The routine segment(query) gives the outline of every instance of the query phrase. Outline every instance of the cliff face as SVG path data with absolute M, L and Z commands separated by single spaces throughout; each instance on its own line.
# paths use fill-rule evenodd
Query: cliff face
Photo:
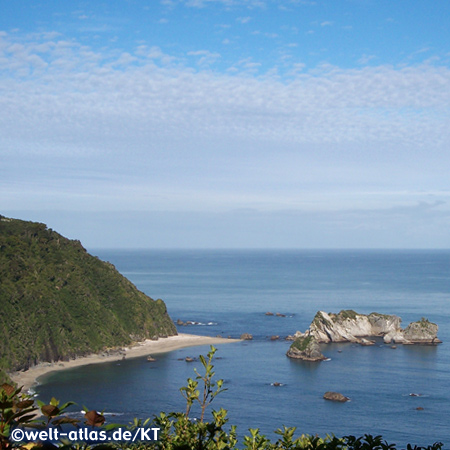
M 384 342 L 387 343 L 393 342 L 405 344 L 436 344 L 441 342 L 437 337 L 438 328 L 437 324 L 432 323 L 423 317 L 420 321 L 410 323 L 404 330 L 400 330 L 400 333 L 389 333 L 384 336 Z
M 418 322 L 412 322 L 404 331 L 401 327 L 401 321 L 400 317 L 393 315 L 385 315 L 376 313 L 372 313 L 368 315 L 359 314 L 351 310 L 343 310 L 337 314 L 318 311 L 308 330 L 305 332 L 305 336 L 313 336 L 319 343 L 338 342 L 349 342 L 368 343 L 361 338 L 370 337 L 382 337 L 386 343 L 394 342 L 398 343 L 411 344 L 419 343 L 423 344 L 440 342 L 437 338 L 438 326 L 424 319 Z
M 163 300 L 153 300 L 141 292 L 115 269 L 113 265 L 88 254 L 79 241 L 70 240 L 49 229 L 43 224 L 10 219 L 0 216 L 0 336 L 0 370 L 8 371 L 25 369 L 41 361 L 56 361 L 99 351 L 104 348 L 127 345 L 134 341 L 177 334 L 175 326 L 167 313 Z
M 307 332 L 307 334 L 315 337 L 319 343 L 338 342 L 358 342 L 360 337 L 377 336 L 381 336 L 390 332 L 400 330 L 401 319 L 394 315 L 383 315 L 375 313 L 368 315 L 359 314 L 351 310 L 344 310 L 338 314 L 330 313 L 328 314 L 322 311 L 317 312 Z

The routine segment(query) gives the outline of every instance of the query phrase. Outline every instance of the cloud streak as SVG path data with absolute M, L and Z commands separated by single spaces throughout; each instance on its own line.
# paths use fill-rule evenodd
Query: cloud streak
M 0 46 L 0 60 L 4 68 L 1 87 L 1 106 L 11 114 L 1 116 L 1 124 L 3 137 L 31 134 L 82 137 L 115 136 L 120 122 L 140 136 L 171 136 L 175 133 L 183 137 L 231 137 L 300 144 L 390 143 L 437 147 L 445 146 L 449 141 L 450 69 L 426 64 L 401 68 L 382 66 L 348 70 L 327 66 L 300 73 L 288 80 L 272 76 L 249 77 L 245 70 L 226 75 L 188 66 L 188 57 L 195 57 L 201 67 L 221 56 L 207 51 L 191 51 L 184 61 L 163 53 L 159 48 L 137 48 L 135 54 L 99 53 L 75 42 L 48 40 L 16 42 L 5 35 Z

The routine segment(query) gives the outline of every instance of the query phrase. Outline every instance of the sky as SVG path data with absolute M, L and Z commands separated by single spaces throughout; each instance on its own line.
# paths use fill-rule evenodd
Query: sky
M 79 240 L 89 248 L 450 248 L 450 2 L 446 0 L 121 0 L 96 1 L 60 0 L 0 0 L 0 215 L 42 222 L 70 238 Z

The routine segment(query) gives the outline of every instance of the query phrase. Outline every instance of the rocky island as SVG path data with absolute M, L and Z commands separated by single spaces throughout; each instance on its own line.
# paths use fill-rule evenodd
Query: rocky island
M 321 361 L 327 359 L 321 352 L 320 346 L 315 337 L 310 335 L 311 336 L 301 336 L 296 339 L 291 345 L 287 353 L 287 356 L 294 359 L 299 359 L 307 361 Z
M 374 341 L 369 338 L 381 337 L 386 344 L 395 343 L 407 345 L 418 344 L 434 345 L 442 342 L 437 338 L 438 326 L 424 318 L 416 322 L 410 323 L 405 329 L 401 329 L 401 318 L 395 315 L 387 315 L 376 313 L 366 314 L 359 314 L 352 310 L 342 310 L 337 314 L 318 311 L 306 333 L 296 332 L 297 337 L 286 354 L 290 357 L 310 361 L 318 361 L 326 359 L 320 352 L 320 343 L 343 342 L 358 343 L 362 345 L 373 345 Z

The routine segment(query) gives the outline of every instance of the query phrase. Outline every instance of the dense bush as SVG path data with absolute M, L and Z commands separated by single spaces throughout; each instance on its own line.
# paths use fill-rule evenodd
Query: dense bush
M 210 405 L 217 395 L 224 391 L 223 380 L 213 381 L 215 373 L 212 362 L 216 349 L 212 347 L 207 357 L 199 356 L 204 369 L 204 374 L 196 373 L 196 377 L 187 379 L 187 385 L 179 389 L 186 400 L 186 412 L 162 413 L 154 418 L 143 421 L 136 419 L 126 427 L 131 431 L 139 427 L 156 427 L 160 429 L 159 441 L 153 442 L 126 443 L 90 445 L 86 443 L 59 442 L 58 448 L 70 450 L 113 449 L 148 450 L 236 450 L 240 448 L 244 450 L 396 450 L 396 444 L 389 444 L 380 436 L 374 436 L 367 434 L 362 437 L 347 436 L 340 438 L 332 436 L 321 437 L 306 435 L 294 438 L 295 428 L 283 427 L 274 432 L 280 437 L 275 441 L 270 440 L 260 433 L 258 429 L 249 429 L 250 434 L 244 437 L 240 447 L 237 438 L 235 426 L 227 427 L 227 410 L 221 409 L 212 411 L 212 421 L 205 421 L 206 408 Z M 60 427 L 66 424 L 76 427 L 82 425 L 76 420 L 63 414 L 71 402 L 61 405 L 55 398 L 48 404 L 44 404 L 8 384 L 4 384 L 0 389 L 0 450 L 19 448 L 20 444 L 11 441 L 10 434 L 15 427 Z M 84 425 L 107 430 L 113 430 L 121 425 L 111 424 L 106 426 L 104 416 L 96 411 L 86 409 Z M 407 450 L 441 450 L 442 444 L 437 442 L 427 447 L 419 447 L 408 444 Z M 28 448 L 57 448 L 50 444 L 35 443 L 22 446 Z M 200 417 L 196 419 L 191 417 L 192 406 L 197 403 L 200 408 Z M 39 409 L 43 417 L 35 418 Z
M 166 306 L 162 300 L 153 300 L 140 291 L 110 264 L 90 255 L 78 241 L 68 239 L 42 224 L 0 217 L 0 317 L 0 384 L 8 380 L 6 372 L 26 369 L 40 362 L 65 360 L 110 348 L 125 346 L 137 341 L 176 334 L 176 328 L 166 311 Z

